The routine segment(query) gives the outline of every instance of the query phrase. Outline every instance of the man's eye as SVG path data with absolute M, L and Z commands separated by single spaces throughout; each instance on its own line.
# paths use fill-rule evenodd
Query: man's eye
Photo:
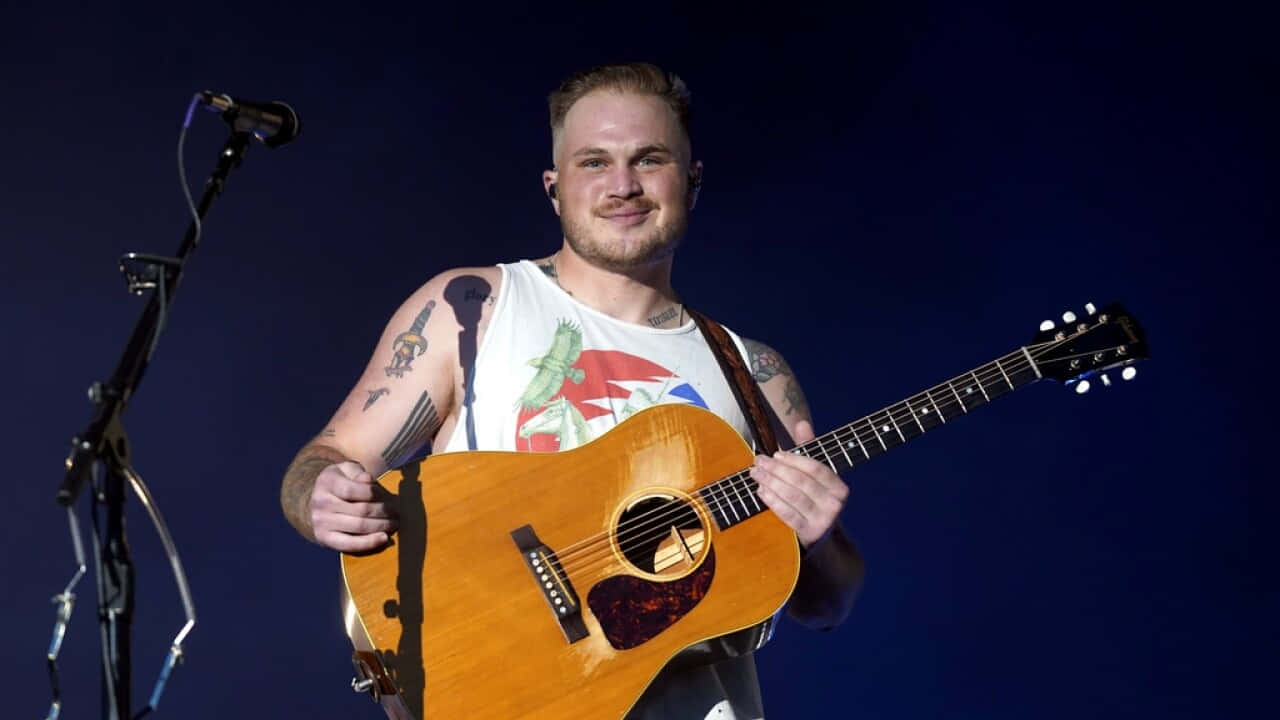
M 598 168 L 604 166 L 604 161 L 599 159 L 588 159 L 583 162 L 581 166 L 585 168 Z
M 661 159 L 657 157 L 653 156 L 646 156 L 639 161 L 640 164 L 645 165 L 658 165 L 662 163 Z

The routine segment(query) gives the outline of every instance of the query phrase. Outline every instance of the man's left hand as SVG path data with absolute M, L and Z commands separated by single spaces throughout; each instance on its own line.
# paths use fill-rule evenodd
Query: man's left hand
M 835 524 L 849 494 L 849 488 L 831 468 L 820 461 L 785 451 L 780 451 L 772 457 L 759 455 L 749 473 L 759 484 L 759 497 L 789 526 L 794 529 L 802 545 L 807 548 L 824 538 Z M 813 440 L 814 435 L 811 424 L 801 420 L 792 431 L 797 445 Z

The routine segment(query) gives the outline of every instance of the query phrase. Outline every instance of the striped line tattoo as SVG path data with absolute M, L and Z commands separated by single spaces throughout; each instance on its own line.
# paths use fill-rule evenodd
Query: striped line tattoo
M 396 436 L 382 453 L 382 457 L 389 466 L 414 446 L 426 438 L 438 423 L 438 414 L 427 392 L 423 392 L 413 409 L 404 425 Z

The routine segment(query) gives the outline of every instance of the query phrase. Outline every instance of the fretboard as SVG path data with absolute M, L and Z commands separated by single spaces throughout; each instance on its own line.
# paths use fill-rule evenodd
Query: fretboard
M 968 413 L 1003 395 L 1040 379 L 1040 373 L 1027 348 L 1020 349 L 862 418 L 837 428 L 791 450 L 824 463 L 837 473 L 847 471 L 889 450 Z M 704 487 L 699 492 L 721 529 L 727 529 L 767 509 L 756 493 L 757 483 L 743 470 Z

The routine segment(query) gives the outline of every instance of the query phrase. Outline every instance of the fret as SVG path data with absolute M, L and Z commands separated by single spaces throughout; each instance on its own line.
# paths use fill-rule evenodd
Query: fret
M 985 400 L 990 403 L 990 398 L 987 393 L 981 382 L 981 381 L 975 372 L 971 371 L 970 374 L 974 379 Z
M 818 444 L 818 448 L 822 451 L 823 456 L 826 457 L 826 464 L 831 468 L 833 472 L 839 472 L 836 468 L 836 464 L 832 461 L 830 456 L 819 440 Z
M 963 400 L 951 382 L 948 382 L 947 385 L 951 390 L 957 401 L 959 405 L 962 410 L 967 413 L 968 410 L 963 401 Z
M 963 391 L 962 396 L 965 400 L 966 411 L 974 409 L 981 406 L 985 402 L 984 398 L 986 397 L 985 391 L 975 393 L 974 382 L 966 382 L 960 386 Z M 974 378 L 973 372 L 969 375 Z M 981 389 L 981 384 L 978 388 Z
M 857 433 L 852 424 L 851 423 L 848 427 L 853 438 L 864 455 L 864 458 L 870 459 L 870 456 Z
M 753 514 L 747 500 L 753 496 L 749 483 L 744 482 L 740 482 L 741 476 L 736 476 L 730 481 L 734 488 L 740 509 L 745 519 L 751 517 Z
M 914 416 L 923 433 L 931 430 L 945 422 L 945 418 L 929 400 L 928 402 L 927 395 L 923 396 L 918 396 L 913 399 L 914 406 L 913 411 Z
M 1015 388 L 1010 378 L 1001 365 L 998 358 L 995 362 L 996 367 L 999 369 L 1001 374 L 1004 378 L 1009 387 L 1010 390 L 1014 390 Z
M 848 454 L 845 449 L 844 443 L 837 437 L 833 436 L 836 441 L 837 445 L 845 459 L 847 463 L 849 468 L 854 468 L 854 463 Z
M 906 405 L 911 414 L 913 419 L 919 428 L 922 435 L 926 430 L 921 422 L 919 417 L 914 408 L 911 405 L 909 400 Z
M 931 390 L 926 390 L 926 395 L 930 403 L 933 407 L 935 412 L 936 412 L 943 423 L 945 423 L 946 419 L 945 415 L 938 407 L 937 403 L 932 397 Z
M 735 524 L 741 521 L 734 503 L 733 498 L 729 497 L 727 491 L 725 494 L 729 502 L 729 509 L 733 512 L 735 520 L 734 521 Z M 729 485 L 735 495 L 738 495 L 739 501 L 741 498 L 737 491 L 736 483 L 731 482 L 730 480 Z M 745 511 L 745 504 L 744 509 Z
M 871 430 L 873 434 L 880 443 L 883 450 L 887 450 L 888 448 L 883 439 L 880 435 L 875 425 L 869 421 L 867 423 Z
M 702 489 L 699 493 L 703 500 L 711 511 L 712 515 L 720 529 L 727 529 L 732 524 L 723 510 L 720 500 L 715 497 L 715 489 L 718 484 L 717 482 Z
M 760 503 L 757 492 L 750 489 L 748 485 L 746 493 L 755 507 L 755 513 L 751 513 L 744 505 L 744 509 L 748 511 L 748 517 L 763 511 L 763 508 Z
M 892 409 L 885 411 L 894 429 L 897 433 L 902 443 L 906 443 L 906 439 L 898 425 L 892 413 Z

